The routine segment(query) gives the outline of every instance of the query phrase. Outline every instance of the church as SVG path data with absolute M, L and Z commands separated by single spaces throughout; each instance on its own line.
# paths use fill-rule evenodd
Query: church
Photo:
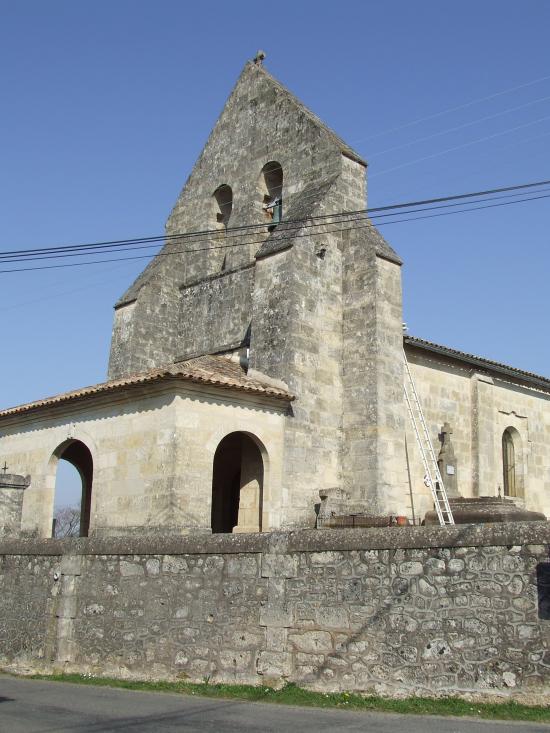
M 82 479 L 81 536 L 137 536 L 147 534 L 246 533 L 331 526 L 385 526 L 398 519 L 416 525 L 433 514 L 433 500 L 404 396 L 404 351 L 447 490 L 457 514 L 490 512 L 493 520 L 505 515 L 537 518 L 550 513 L 550 379 L 403 333 L 401 259 L 365 215 L 367 163 L 264 69 L 261 54 L 246 64 L 167 221 L 164 247 L 116 303 L 106 382 L 0 411 L 0 458 L 7 469 L 0 477 L 0 535 L 51 538 L 57 463 L 62 458 L 75 465 Z M 337 225 L 331 215 L 355 211 L 345 227 Z

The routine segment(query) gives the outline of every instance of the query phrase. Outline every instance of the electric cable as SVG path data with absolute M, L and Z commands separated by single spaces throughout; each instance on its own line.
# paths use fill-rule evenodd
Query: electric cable
M 69 251 L 81 251 L 118 245 L 128 245 L 166 241 L 174 239 L 191 239 L 197 237 L 219 236 L 223 234 L 225 238 L 232 236 L 232 232 L 241 232 L 249 230 L 265 229 L 274 225 L 269 222 L 257 224 L 228 227 L 224 230 L 216 229 L 191 231 L 173 234 L 115 240 L 111 240 L 75 245 L 65 245 L 53 247 L 24 249 L 0 252 L 0 261 L 15 256 L 27 256 Z M 525 190 L 550 185 L 550 180 L 542 180 L 535 182 L 531 182 L 479 191 L 400 203 L 349 211 L 345 211 L 328 214 L 315 215 L 294 219 L 284 220 L 277 226 L 281 228 L 303 223 L 364 214 L 370 214 L 402 209 L 479 197 L 508 192 Z
M 347 216 L 346 220 L 341 218 L 338 222 L 322 222 L 306 224 L 301 223 L 295 226 L 283 226 L 284 222 L 279 225 L 284 233 L 315 227 L 321 227 L 333 224 L 343 224 L 350 221 L 354 222 L 368 220 L 377 224 L 380 219 L 384 218 L 407 215 L 464 205 L 464 201 L 435 205 L 405 210 L 388 212 L 371 216 L 361 213 L 347 215 L 338 213 L 337 216 Z M 71 251 L 73 252 L 52 253 L 28 256 L 12 255 L 0 258 L 0 262 L 12 263 L 38 261 L 48 259 L 60 259 L 74 257 L 83 257 L 95 252 Z M 143 250 L 162 246 L 162 242 L 144 244 L 137 244 L 131 243 L 124 246 L 114 246 L 102 249 L 101 253 L 109 254 L 114 252 Z M 516 193 L 490 197 L 478 198 L 469 204 L 479 203 L 513 197 L 520 195 L 526 196 L 528 192 L 520 194 Z M 227 244 L 218 246 L 212 245 L 198 249 L 186 249 L 181 251 L 186 253 L 199 252 L 227 248 Z M 245 241 L 231 246 L 244 246 L 260 244 L 265 240 Z M 259 232 L 254 231 L 240 235 L 233 235 L 232 238 L 246 236 L 258 236 Z M 538 192 L 550 191 L 548 188 L 540 188 Z M 513 203 L 518 203 L 524 199 L 520 199 Z M 227 238 L 223 237 L 224 243 Z
M 532 126 L 539 123 L 550 119 L 550 114 L 523 124 L 512 127 L 499 132 L 495 133 L 458 145 L 403 163 L 381 171 L 375 171 L 369 175 L 371 179 L 374 176 L 385 174 L 414 164 L 435 158 L 448 153 L 490 140 L 517 130 Z
M 82 262 L 11 269 L 7 270 L 0 270 L 0 274 L 19 272 L 53 269 L 82 266 L 112 262 L 117 262 L 141 259 L 148 259 L 152 257 L 174 256 L 181 254 L 188 254 L 190 250 L 179 250 L 172 252 L 160 252 L 155 254 L 116 258 L 112 258 Z M 550 193 L 514 201 L 509 201 L 481 206 L 473 206 L 467 209 L 442 212 L 435 214 L 396 220 L 389 222 L 382 222 L 376 226 L 385 226 L 419 220 L 464 213 L 485 209 L 506 206 L 541 199 L 550 198 Z M 289 237 L 282 237 L 277 241 L 292 240 L 299 238 L 338 233 L 365 228 L 374 228 L 372 221 L 366 224 L 321 232 L 312 232 L 304 234 L 295 234 Z M 199 250 L 191 250 L 192 252 L 207 251 L 243 246 L 243 242 L 233 244 L 223 245 L 206 248 Z M 247 243 L 247 245 L 256 244 L 261 244 L 266 240 L 260 240 L 259 242 Z
M 549 100 L 550 96 L 544 96 L 514 107 L 509 108 L 474 120 L 412 140 L 408 142 L 393 146 L 380 151 L 369 154 L 369 162 L 381 155 L 411 146 L 418 143 L 427 141 L 428 140 L 470 127 L 485 121 L 491 120 L 504 115 L 533 105 L 540 102 Z
M 409 122 L 393 127 L 366 137 L 352 140 L 352 143 L 362 142 L 384 136 L 421 123 L 484 102 L 542 82 L 550 79 L 550 75 L 546 75 L 524 83 L 520 84 L 484 97 L 478 98 L 462 104 L 454 106 Z

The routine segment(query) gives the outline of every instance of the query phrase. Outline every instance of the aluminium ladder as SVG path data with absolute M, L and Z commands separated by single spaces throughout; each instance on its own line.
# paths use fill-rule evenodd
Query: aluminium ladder
M 418 445 L 421 453 L 425 473 L 424 482 L 431 490 L 440 525 L 454 525 L 454 520 L 431 440 L 405 352 L 403 350 L 405 370 L 405 376 L 404 393 L 406 402 Z

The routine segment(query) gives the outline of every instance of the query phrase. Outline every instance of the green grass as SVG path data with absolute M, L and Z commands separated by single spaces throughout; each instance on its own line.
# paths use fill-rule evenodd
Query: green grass
M 371 695 L 361 695 L 353 693 L 323 693 L 307 690 L 290 683 L 280 689 L 263 686 L 216 684 L 205 682 L 200 684 L 183 681 L 175 682 L 154 682 L 134 680 L 124 680 L 75 674 L 58 674 L 54 675 L 33 675 L 31 679 L 36 679 L 155 692 L 163 692 L 219 698 L 315 707 L 425 715 L 466 716 L 490 719 L 511 720 L 550 723 L 550 707 L 522 705 L 512 700 L 504 702 L 475 703 L 456 697 L 431 698 L 421 697 L 412 697 L 404 699 L 394 699 Z

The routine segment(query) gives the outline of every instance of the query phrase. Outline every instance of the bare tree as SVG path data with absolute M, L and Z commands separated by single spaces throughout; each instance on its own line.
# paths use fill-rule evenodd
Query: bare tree
M 80 534 L 80 529 L 81 509 L 80 504 L 69 506 L 64 506 L 57 508 L 54 514 L 54 538 L 78 537 Z

